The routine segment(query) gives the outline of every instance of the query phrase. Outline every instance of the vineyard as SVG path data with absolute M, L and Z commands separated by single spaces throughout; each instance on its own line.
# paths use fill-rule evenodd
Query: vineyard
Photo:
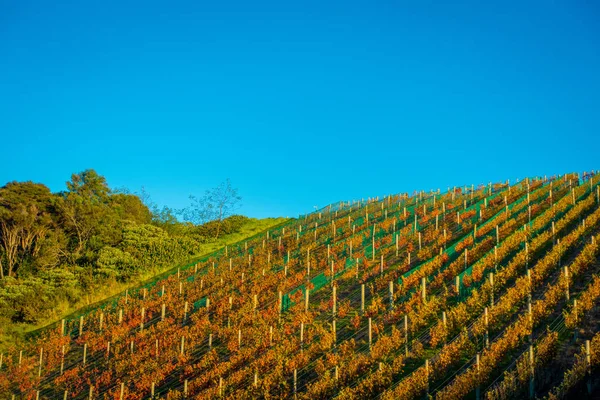
M 560 398 L 598 394 L 600 387 L 600 176 L 593 174 L 568 174 L 549 178 L 528 178 L 512 184 L 508 182 L 413 194 L 400 194 L 362 201 L 337 203 L 279 226 L 249 240 L 225 248 L 159 281 L 122 294 L 119 298 L 73 320 L 62 320 L 22 346 L 0 355 L 0 399 L 224 399 L 281 398 L 310 399 L 413 399 L 417 398 L 462 399 Z

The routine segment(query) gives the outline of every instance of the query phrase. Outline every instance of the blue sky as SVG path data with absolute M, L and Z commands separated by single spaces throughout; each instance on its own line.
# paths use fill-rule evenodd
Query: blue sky
M 0 185 L 13 180 L 32 180 L 62 191 L 71 173 L 94 167 L 113 187 L 145 188 L 157 203 L 177 208 L 188 204 L 188 194 L 199 194 L 229 177 L 244 199 L 240 212 L 255 217 L 297 215 L 335 201 L 409 191 L 566 172 L 599 169 L 600 137 L 600 9 L 593 1 L 519 2 L 334 2 L 242 1 L 238 2 L 16 1 L 0 1 Z

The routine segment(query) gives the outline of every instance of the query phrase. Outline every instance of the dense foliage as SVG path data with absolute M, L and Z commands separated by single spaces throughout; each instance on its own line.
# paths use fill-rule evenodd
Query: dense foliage
M 109 188 L 105 179 L 91 169 L 71 176 L 65 192 L 53 193 L 44 185 L 30 182 L 10 182 L 0 189 L 0 325 L 6 326 L 9 322 L 35 323 L 61 312 L 87 295 L 115 286 L 187 261 L 200 251 L 201 245 L 214 240 L 217 235 L 237 232 L 248 219 L 238 215 L 200 225 L 178 222 L 171 210 L 151 208 L 136 195 L 123 191 L 114 191 Z

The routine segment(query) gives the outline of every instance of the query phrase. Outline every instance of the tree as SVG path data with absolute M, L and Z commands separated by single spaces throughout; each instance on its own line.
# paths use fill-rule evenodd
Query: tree
M 203 196 L 199 198 L 192 195 L 190 197 L 192 204 L 190 208 L 184 209 L 181 213 L 185 219 L 196 224 L 201 224 L 213 221 L 217 221 L 217 228 L 215 238 L 219 237 L 223 220 L 232 215 L 234 211 L 238 208 L 241 198 L 238 194 L 238 190 L 232 187 L 229 179 L 228 179 L 215 188 L 207 190 Z
M 68 191 L 63 193 L 60 206 L 63 222 L 67 232 L 75 236 L 76 242 L 73 251 L 73 256 L 79 256 L 89 240 L 92 236 L 102 225 L 102 220 L 109 210 L 107 205 L 109 200 L 110 190 L 106 182 L 105 178 L 97 174 L 93 169 L 89 169 L 77 174 L 73 174 L 70 182 L 66 183 Z
M 0 278 L 7 276 L 14 276 L 19 268 L 25 265 L 36 266 L 55 266 L 58 262 L 57 237 L 61 233 L 52 218 L 54 211 L 55 200 L 49 189 L 45 185 L 28 182 L 11 182 L 0 189 Z

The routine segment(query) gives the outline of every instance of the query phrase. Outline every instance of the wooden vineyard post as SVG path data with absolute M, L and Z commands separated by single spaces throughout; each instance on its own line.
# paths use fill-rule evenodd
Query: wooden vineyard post
M 43 358 L 43 348 L 40 348 L 39 366 L 38 369 L 38 377 L 42 376 L 41 375 L 42 366 Z M 0 362 L 0 369 L 1 367 L 1 360 Z M 1 358 L 1 354 L 0 356 Z
M 371 350 L 372 344 L 372 319 L 370 316 L 368 319 L 368 339 L 369 351 Z
M 213 349 L 212 348 L 213 336 L 211 332 L 208 337 L 208 342 L 209 350 Z
M 361 284 L 361 314 L 364 314 L 365 304 L 365 284 Z
M 84 317 L 85 316 L 81 316 L 80 315 L 79 326 L 78 336 L 81 336 L 83 331 Z
M 488 309 L 486 306 L 484 309 L 484 313 L 485 331 L 485 347 L 488 348 L 489 348 L 489 322 Z
M 304 336 L 304 322 L 301 322 L 300 331 L 300 343 L 301 351 L 303 350 Z
M 184 380 L 184 384 L 183 393 L 184 397 L 187 397 L 188 395 L 188 379 L 186 379 Z
M 99 316 L 99 329 L 101 332 L 103 328 L 103 324 L 104 314 L 102 311 Z
M 189 306 L 188 301 L 185 301 L 184 306 L 183 323 L 185 323 L 187 319 L 187 317 Z
M 496 245 L 499 245 L 500 241 L 499 231 L 499 227 L 497 224 L 495 229 L 496 231 L 496 243 L 497 241 Z
M 282 291 L 279 291 L 279 317 L 281 320 L 281 316 L 283 311 L 283 296 Z
M 181 337 L 180 350 L 180 355 L 184 356 L 185 346 L 185 340 L 184 336 Z
M 397 234 L 395 240 L 396 253 L 396 257 L 400 256 L 399 255 L 399 234 Z
M 293 390 L 294 398 L 298 397 L 297 396 L 297 369 L 294 369 L 293 374 Z
M 305 290 L 305 312 L 308 312 L 309 306 L 310 290 L 311 289 L 307 288 Z
M 273 340 L 273 328 L 271 325 L 269 328 L 269 346 L 272 346 Z
M 394 304 L 394 288 L 393 281 L 389 281 L 389 295 L 390 309 L 393 308 Z
M 161 310 L 161 321 L 164 321 L 165 317 L 166 307 L 165 303 L 162 303 Z
M 62 319 L 61 322 L 61 336 L 65 336 L 65 319 Z
M 93 399 L 93 386 L 91 385 L 90 384 L 89 391 L 88 399 L 91 400 Z
M 376 260 L 375 259 L 375 239 L 373 235 L 372 242 L 372 261 Z
M 123 400 L 124 398 L 124 389 L 125 385 L 124 382 L 121 382 L 120 389 L 120 393 L 119 400 Z
M 586 367 L 587 383 L 586 381 L 587 391 L 590 396 L 592 393 L 592 384 L 591 363 L 591 359 L 590 340 L 586 340 L 585 342 L 586 362 Z
M 405 356 L 408 357 L 408 338 L 409 340 L 408 333 L 408 316 L 406 313 L 404 316 L 404 327 L 405 345 Z
M 493 308 L 495 302 L 494 299 L 494 273 L 492 272 L 491 271 L 489 277 L 490 281 L 490 307 Z
M 86 364 L 87 348 L 87 343 L 85 343 L 83 348 L 83 352 L 82 365 L 84 365 Z
M 356 258 L 356 277 L 357 281 L 359 277 L 359 260 L 360 259 Z
M 152 382 L 151 385 L 151 399 L 154 399 L 155 397 L 155 382 Z
M 443 311 L 442 314 L 442 322 L 445 333 L 446 331 L 447 329 L 447 318 L 446 311 Z M 446 333 L 443 334 L 446 336 Z
M 570 300 L 569 283 L 569 267 L 567 266 L 564 267 L 565 286 L 565 297 L 568 302 Z
M 335 318 L 337 309 L 337 287 L 334 285 L 332 289 L 333 289 L 332 298 L 333 305 L 332 312 L 333 317 Z
M 459 296 L 460 294 L 460 277 L 458 274 L 455 278 L 455 287 L 456 295 Z
M 426 380 L 426 398 L 429 398 L 430 389 L 429 384 L 429 377 L 430 373 L 429 368 L 429 361 L 427 358 L 425 361 Z
M 480 391 L 481 393 L 480 380 L 480 355 L 478 352 L 476 355 L 476 365 L 477 377 L 476 396 L 476 400 L 480 400 L 481 398 Z
M 63 375 L 64 369 L 64 365 L 65 351 L 65 347 L 66 346 L 62 345 L 61 350 L 61 362 L 60 371 L 60 375 Z
M 560 238 L 558 238 L 556 243 L 559 247 L 558 260 L 558 265 L 560 268 L 562 264 L 561 262 L 562 250 L 562 246 Z
M 528 318 L 530 326 L 530 331 L 529 340 L 531 344 L 533 341 L 533 324 L 532 305 L 532 300 L 531 295 L 529 295 L 528 300 L 527 306 L 528 308 Z
M 144 326 L 145 314 L 145 307 L 142 307 L 141 310 L 141 315 L 140 330 L 143 330 Z
M 118 324 L 121 324 L 123 320 L 123 309 L 119 309 L 118 320 Z
M 330 266 L 331 280 L 331 284 L 333 287 L 334 283 L 335 273 L 334 265 L 334 261 L 332 259 Z
M 424 277 L 423 276 L 421 280 L 422 292 L 422 300 L 425 304 L 427 296 L 426 295 L 426 278 Z
M 529 362 L 530 370 L 529 391 L 529 398 L 534 400 L 535 396 L 535 375 L 534 377 L 535 372 L 534 355 L 533 349 L 533 345 L 530 344 L 529 349 Z
M 383 274 L 384 264 L 384 258 L 383 253 L 380 258 L 381 258 L 380 261 L 380 274 Z
M 336 319 L 334 318 L 332 322 L 332 328 L 333 342 L 333 346 L 335 349 L 337 342 L 337 328 Z

